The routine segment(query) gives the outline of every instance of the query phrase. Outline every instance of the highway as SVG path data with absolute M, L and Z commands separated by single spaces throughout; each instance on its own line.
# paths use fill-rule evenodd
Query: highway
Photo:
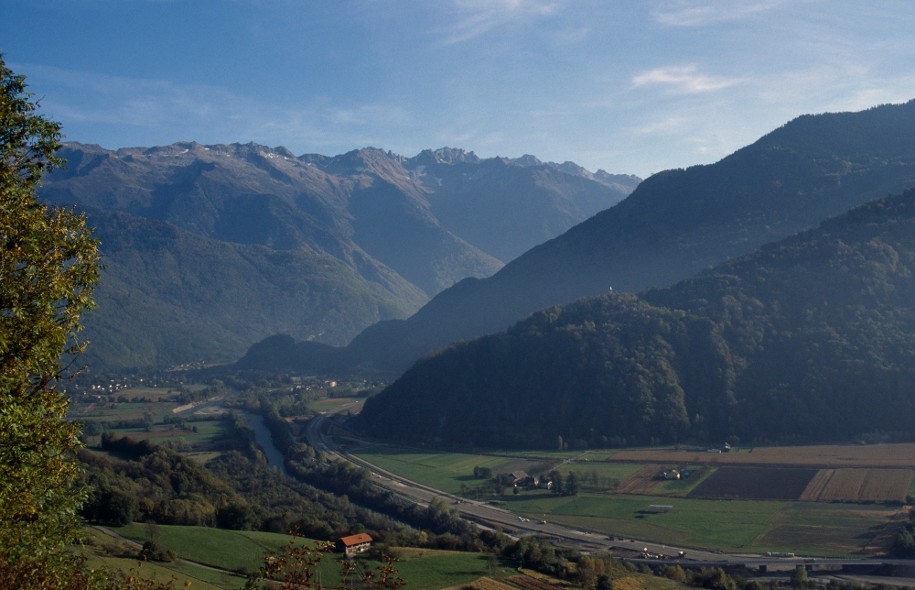
M 605 535 L 564 526 L 559 524 L 521 517 L 500 506 L 485 502 L 469 500 L 420 484 L 379 468 L 347 452 L 347 444 L 363 446 L 364 441 L 330 434 L 336 421 L 332 413 L 314 417 L 308 424 L 305 434 L 308 444 L 331 458 L 351 463 L 369 471 L 376 485 L 410 501 L 426 505 L 436 498 L 444 499 L 465 518 L 480 525 L 499 529 L 513 537 L 532 535 L 553 538 L 558 545 L 574 547 L 589 553 L 608 553 L 624 560 L 654 564 L 661 562 L 697 566 L 719 567 L 744 566 L 756 571 L 789 571 L 802 564 L 815 570 L 872 569 L 884 565 L 911 568 L 915 562 L 895 559 L 839 559 L 796 556 L 755 554 L 729 554 L 684 547 L 677 547 L 641 540 Z

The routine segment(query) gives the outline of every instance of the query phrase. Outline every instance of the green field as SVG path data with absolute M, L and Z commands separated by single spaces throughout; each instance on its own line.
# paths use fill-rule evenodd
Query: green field
M 588 494 L 575 496 L 557 497 L 547 495 L 506 498 L 506 508 L 534 519 L 543 519 L 605 534 L 635 537 L 684 546 L 737 550 L 750 550 L 756 537 L 767 528 L 767 523 L 782 506 L 776 502 L 729 502 L 676 499 L 662 497 L 617 495 L 611 497 Z M 658 504 L 673 506 L 672 511 L 657 513 L 651 511 L 650 506 Z
M 525 496 L 506 498 L 506 508 L 533 519 L 543 519 L 605 534 L 647 539 L 673 545 L 741 552 L 790 551 L 823 556 L 867 555 L 873 553 L 876 531 L 883 527 L 889 515 L 885 506 L 798 502 L 762 501 L 722 501 L 664 497 L 615 495 L 611 497 L 583 494 L 575 497 Z M 652 512 L 649 506 L 659 504 L 673 506 L 669 512 Z
M 255 572 L 263 565 L 265 556 L 281 552 L 293 539 L 288 535 L 250 531 L 233 531 L 200 527 L 133 524 L 112 529 L 121 535 L 138 543 L 153 539 L 157 544 L 174 552 L 180 560 L 169 563 L 145 563 L 140 567 L 143 575 L 161 580 L 177 579 L 182 583 L 186 578 L 192 582 L 192 587 L 234 589 L 244 586 L 246 572 Z M 515 573 L 511 567 L 498 563 L 490 563 L 489 556 L 477 553 L 395 548 L 397 573 L 407 582 L 407 588 L 442 588 L 459 586 L 484 576 L 505 577 Z M 340 556 L 329 553 L 320 563 L 321 580 L 326 584 L 333 585 L 340 581 Z M 92 564 L 134 570 L 138 561 L 134 558 L 97 557 L 92 557 Z M 380 563 L 361 557 L 356 560 L 358 571 L 369 571 L 379 567 Z M 117 543 L 111 539 L 99 540 L 100 532 L 94 531 L 92 537 L 96 545 Z M 186 560 L 226 571 L 217 571 L 179 561 Z
M 634 474 L 644 467 L 644 464 L 632 463 L 620 463 L 588 461 L 564 464 L 557 466 L 557 470 L 567 478 L 569 473 L 575 473 L 581 490 L 602 493 L 609 492 L 616 488 L 621 482 Z
M 575 473 L 583 490 L 606 491 L 613 489 L 617 484 L 644 466 L 636 463 L 615 463 L 604 460 L 593 461 L 594 455 L 577 452 L 541 452 L 501 454 L 476 454 L 427 452 L 405 449 L 393 449 L 387 448 L 382 451 L 368 450 L 355 453 L 361 458 L 383 469 L 448 493 L 458 495 L 484 483 L 485 479 L 473 477 L 475 467 L 489 468 L 494 475 L 523 471 L 535 476 L 544 474 L 556 468 L 566 477 L 570 471 Z
M 683 546 L 741 552 L 782 551 L 824 556 L 867 555 L 879 553 L 887 548 L 891 538 L 886 536 L 886 526 L 899 507 L 876 504 L 822 503 L 793 501 L 721 500 L 689 499 L 684 496 L 715 470 L 707 466 L 695 477 L 688 480 L 659 482 L 651 495 L 628 495 L 616 493 L 601 484 L 611 480 L 621 481 L 640 470 L 645 464 L 609 461 L 611 453 L 541 453 L 519 456 L 422 452 L 399 449 L 390 451 L 359 452 L 360 457 L 382 468 L 415 481 L 457 495 L 482 482 L 472 477 L 474 466 L 489 467 L 494 474 L 522 469 L 534 474 L 554 468 L 566 475 L 573 470 L 581 483 L 581 494 L 573 497 L 557 497 L 545 491 L 524 491 L 518 495 L 506 494 L 500 498 L 508 509 L 534 520 L 546 520 L 609 535 L 617 535 Z M 650 505 L 669 505 L 674 508 L 668 512 L 653 512 Z
M 289 535 L 249 531 L 233 531 L 213 528 L 151 525 L 135 523 L 114 530 L 125 537 L 140 543 L 152 539 L 185 559 L 222 569 L 255 571 L 262 566 L 264 557 L 269 553 L 274 553 L 286 546 L 290 539 Z
M 179 405 L 175 402 L 155 401 L 141 402 L 114 402 L 77 405 L 74 409 L 72 418 L 82 421 L 107 421 L 143 419 L 147 414 L 155 420 L 161 420 L 172 414 L 171 410 Z
M 243 587 L 245 580 L 244 576 L 223 572 L 179 562 L 163 563 L 140 561 L 137 554 L 137 548 L 95 529 L 87 529 L 86 537 L 81 552 L 87 556 L 87 565 L 92 568 L 120 571 L 161 582 L 175 581 L 175 588 L 183 588 L 185 582 L 191 582 L 191 588 L 207 590 L 232 590 Z
M 309 402 L 308 407 L 316 412 L 333 412 L 346 407 L 358 405 L 364 401 L 364 397 L 348 397 L 323 397 Z
M 361 458 L 385 470 L 451 494 L 462 494 L 468 488 L 481 485 L 485 480 L 473 477 L 474 467 L 490 468 L 493 475 L 523 471 L 533 476 L 544 474 L 556 468 L 566 478 L 571 471 L 575 473 L 582 491 L 609 492 L 620 482 L 641 469 L 645 465 L 637 463 L 616 463 L 606 460 L 606 455 L 601 456 L 590 453 L 550 452 L 495 454 L 435 453 L 404 449 L 386 449 L 380 452 L 366 450 L 355 453 Z
M 473 477 L 474 467 L 484 467 L 492 469 L 493 473 L 527 469 L 537 465 L 539 461 L 523 459 L 510 460 L 505 457 L 451 453 L 425 453 L 401 450 L 386 451 L 381 453 L 358 453 L 359 457 L 381 468 L 448 493 L 457 494 L 461 493 L 461 485 L 472 486 L 483 481 Z
M 516 573 L 513 566 L 499 562 L 491 564 L 489 556 L 477 553 L 404 549 L 396 566 L 401 577 L 408 582 L 405 588 L 441 588 L 456 587 L 484 576 L 499 578 L 507 577 Z
M 818 553 L 827 556 L 859 556 L 875 554 L 889 546 L 893 539 L 892 531 L 884 525 L 903 508 L 865 504 L 792 502 L 785 505 L 770 521 L 767 528 L 755 541 L 755 545 L 765 550 L 787 551 L 794 546 L 824 548 Z

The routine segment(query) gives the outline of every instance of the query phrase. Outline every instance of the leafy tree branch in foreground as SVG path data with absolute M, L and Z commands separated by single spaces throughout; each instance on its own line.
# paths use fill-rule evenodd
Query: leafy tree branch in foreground
M 71 210 L 47 208 L 37 200 L 36 189 L 43 173 L 63 163 L 54 155 L 60 146 L 60 125 L 36 114 L 37 106 L 26 91 L 24 77 L 10 71 L 0 55 L 0 397 L 0 566 L 10 577 L 18 571 L 22 583 L 31 584 L 39 577 L 48 579 L 41 587 L 62 587 L 67 574 L 61 570 L 59 584 L 55 582 L 55 565 L 66 562 L 65 548 L 76 536 L 80 523 L 77 513 L 84 496 L 76 486 L 78 469 L 73 452 L 79 447 L 78 426 L 65 420 L 69 402 L 59 384 L 69 369 L 61 359 L 73 359 L 85 346 L 77 340 L 81 314 L 92 306 L 92 291 L 99 278 L 99 246 L 82 216 Z

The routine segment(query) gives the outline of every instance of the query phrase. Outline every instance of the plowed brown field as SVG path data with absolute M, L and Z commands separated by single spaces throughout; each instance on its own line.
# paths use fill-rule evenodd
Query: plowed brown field
M 660 481 L 656 479 L 659 469 L 657 465 L 649 465 L 644 467 L 621 483 L 614 492 L 624 494 L 651 494 Z
M 875 469 L 848 468 L 844 469 L 824 469 L 819 471 L 801 495 L 800 500 L 815 501 L 881 502 L 903 502 L 910 486 L 913 474 L 911 469 Z
M 696 487 L 687 497 L 694 498 L 786 500 L 796 500 L 807 489 L 818 471 L 807 468 L 764 466 L 727 466 L 718 468 L 718 470 Z

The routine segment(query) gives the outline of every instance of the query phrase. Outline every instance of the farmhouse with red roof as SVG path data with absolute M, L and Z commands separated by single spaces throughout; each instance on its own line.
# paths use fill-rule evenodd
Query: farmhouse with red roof
M 342 537 L 335 543 L 335 551 L 343 554 L 347 557 L 363 552 L 370 548 L 373 540 L 370 535 L 363 533 Z

